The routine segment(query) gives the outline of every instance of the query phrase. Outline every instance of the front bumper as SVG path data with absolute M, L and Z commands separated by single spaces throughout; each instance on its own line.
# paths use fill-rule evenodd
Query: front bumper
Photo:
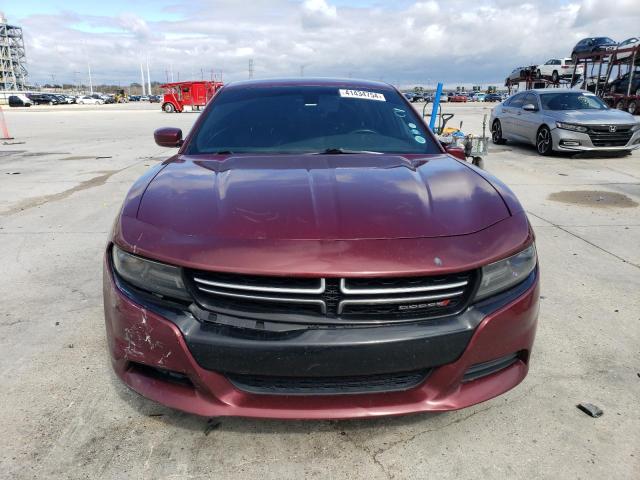
M 640 148 L 640 130 L 635 132 L 627 143 L 623 145 L 611 146 L 598 146 L 594 145 L 591 138 L 587 133 L 583 133 L 557 128 L 553 128 L 551 132 L 553 143 L 553 149 L 557 151 L 564 151 L 579 152 L 583 151 L 606 152 L 610 152 L 631 151 Z
M 458 316 L 432 325 L 407 325 L 394 327 L 350 328 L 342 330 L 310 329 L 289 341 L 249 338 L 240 331 L 222 333 L 201 323 L 188 313 L 181 315 L 138 301 L 115 279 L 107 259 L 104 271 L 104 309 L 109 347 L 115 372 L 129 387 L 146 397 L 177 409 L 204 416 L 234 416 L 300 419 L 329 419 L 396 415 L 424 411 L 442 411 L 459 409 L 493 398 L 516 386 L 526 375 L 537 322 L 539 287 L 537 269 L 523 284 L 504 294 L 474 306 Z M 378 374 L 385 370 L 403 371 L 418 368 L 430 368 L 429 376 L 417 386 L 403 391 L 372 393 L 297 396 L 257 394 L 237 388 L 221 371 L 243 374 L 267 373 L 273 375 L 336 375 Z M 516 353 L 518 358 L 500 371 L 469 381 L 462 380 L 479 365 Z

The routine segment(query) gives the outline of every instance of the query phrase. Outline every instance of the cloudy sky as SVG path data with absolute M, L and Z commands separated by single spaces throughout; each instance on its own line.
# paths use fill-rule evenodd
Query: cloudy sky
M 609 36 L 619 41 L 640 34 L 640 0 L 538 0 L 527 3 L 517 0 L 458 0 L 418 2 L 407 0 L 133 0 L 87 1 L 83 0 L 4 0 L 0 6 L 10 23 L 23 26 L 31 82 L 87 82 L 87 61 L 91 66 L 95 83 L 105 82 L 126 85 L 140 78 L 140 62 L 149 57 L 152 80 L 165 81 L 171 73 L 183 80 L 222 74 L 225 82 L 247 78 L 249 60 L 253 59 L 254 77 L 297 76 L 333 76 L 368 78 L 405 86 L 443 81 L 448 84 L 492 84 L 500 81 L 516 66 L 545 62 L 548 58 L 568 56 L 577 40 L 587 36 Z

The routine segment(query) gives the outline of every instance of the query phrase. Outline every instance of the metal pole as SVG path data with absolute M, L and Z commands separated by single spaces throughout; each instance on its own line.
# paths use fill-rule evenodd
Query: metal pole
M 93 94 L 93 88 L 91 70 L 90 64 L 89 62 L 87 63 L 88 69 L 89 83 L 90 89 L 90 93 Z
M 148 94 L 150 95 L 152 94 L 150 78 L 149 67 L 149 58 L 147 55 L 146 71 L 147 69 L 147 78 Z
M 437 114 L 440 102 L 440 98 L 442 93 L 443 87 L 443 83 L 439 82 L 437 86 L 434 98 L 431 116 L 429 127 L 432 131 L 434 130 Z
M 142 61 L 140 64 L 141 83 L 142 90 L 142 94 L 143 96 L 146 95 L 145 80 L 143 66 Z
M 597 96 L 598 94 L 600 82 L 601 73 L 603 60 L 604 57 L 601 56 L 600 59 L 598 72 L 596 80 L 595 92 L 594 92 Z
M 633 82 L 633 79 L 635 71 L 635 63 L 638 50 L 639 47 L 635 47 L 632 57 L 630 68 L 629 78 L 629 82 L 627 92 L 627 96 L 631 96 L 631 90 Z

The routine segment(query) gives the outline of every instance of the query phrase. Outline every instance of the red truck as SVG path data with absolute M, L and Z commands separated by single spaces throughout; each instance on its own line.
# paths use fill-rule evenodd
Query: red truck
M 223 85 L 223 82 L 209 81 L 185 81 L 169 83 L 159 86 L 165 90 L 162 103 L 162 110 L 168 113 L 200 110 L 205 107 L 208 102 Z

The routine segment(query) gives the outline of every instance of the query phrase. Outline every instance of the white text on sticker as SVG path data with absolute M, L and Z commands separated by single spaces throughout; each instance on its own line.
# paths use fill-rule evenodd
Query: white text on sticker
M 380 93 L 374 92 L 355 90 L 345 89 L 339 89 L 339 93 L 341 97 L 348 98 L 356 98 L 372 100 L 379 101 L 386 101 L 384 95 Z

